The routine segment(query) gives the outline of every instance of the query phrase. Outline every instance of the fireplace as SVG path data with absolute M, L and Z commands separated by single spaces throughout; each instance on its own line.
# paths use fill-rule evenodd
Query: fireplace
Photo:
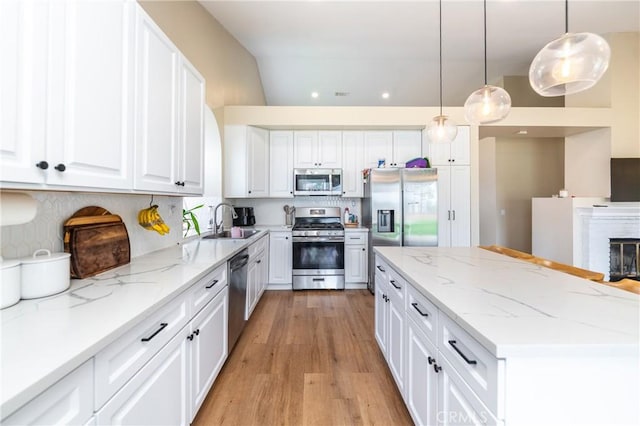
M 611 238 L 609 242 L 610 258 L 609 281 L 618 281 L 624 278 L 628 278 L 640 280 L 639 272 L 640 266 L 640 239 L 630 238 Z

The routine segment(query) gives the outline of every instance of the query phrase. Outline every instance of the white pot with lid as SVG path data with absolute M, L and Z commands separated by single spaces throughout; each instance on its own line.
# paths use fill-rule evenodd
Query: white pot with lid
M 49 296 L 64 291 L 70 287 L 70 253 L 52 253 L 48 250 L 44 249 L 40 249 L 35 251 L 32 256 L 21 259 L 21 299 L 30 299 Z
M 0 257 L 1 272 L 0 281 L 0 310 L 15 304 L 20 300 L 21 294 L 21 269 L 19 260 L 5 260 Z

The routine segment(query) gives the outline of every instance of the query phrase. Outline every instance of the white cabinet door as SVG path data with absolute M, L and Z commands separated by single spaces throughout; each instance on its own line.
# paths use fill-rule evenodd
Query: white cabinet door
M 93 361 L 89 360 L 46 390 L 28 403 L 6 418 L 2 419 L 2 425 L 56 425 L 83 424 L 89 421 L 93 414 Z
M 187 337 L 190 333 L 188 327 L 184 327 L 173 339 L 156 354 L 154 358 L 139 371 L 102 409 L 97 412 L 97 420 L 99 425 L 188 425 L 190 419 L 188 413 L 189 387 L 189 376 L 188 342 Z
M 249 319 L 257 302 L 259 281 L 259 268 L 257 263 L 255 259 L 250 260 L 247 268 L 247 288 L 246 297 L 245 320 Z
M 269 196 L 275 198 L 293 198 L 293 131 L 270 131 L 269 156 L 270 156 L 269 167 Z
M 367 245 L 345 245 L 345 283 L 366 283 L 368 279 L 367 272 L 367 263 L 368 259 L 367 252 Z
M 135 35 L 134 30 L 135 4 L 128 2 L 99 1 L 95 2 L 62 1 L 52 3 L 54 33 L 50 53 L 57 59 L 51 71 L 52 79 L 46 95 L 49 97 L 47 155 L 50 167 L 47 177 L 47 184 L 107 188 L 130 189 L 132 185 L 131 168 L 133 141 L 133 109 L 134 93 L 130 85 L 134 78 L 134 57 Z
M 278 284 L 292 284 L 292 235 L 291 231 L 271 231 L 269 237 L 269 283 Z
M 342 169 L 343 193 L 343 197 L 363 197 L 363 191 L 362 171 L 364 168 L 364 131 L 344 131 L 342 134 L 342 151 L 343 165 Z
M 36 163 L 47 161 L 45 149 L 46 137 L 46 120 L 48 69 L 48 41 L 52 38 L 50 32 L 49 7 L 31 2 L 13 1 L 0 1 L 0 50 L 2 57 L 0 64 L 0 180 L 5 188 L 8 182 L 27 183 L 44 183 L 46 174 L 50 171 L 36 167 Z
M 318 131 L 294 131 L 294 168 L 314 168 L 319 166 L 317 157 L 318 135 Z
M 136 169 L 134 179 L 134 188 L 139 190 L 162 191 L 177 191 L 179 179 L 176 168 L 178 152 L 178 125 L 177 121 L 178 95 L 178 81 L 179 51 L 147 14 L 138 7 L 138 22 L 136 46 L 137 68 L 138 74 L 136 84 L 137 97 L 136 110 L 137 117 L 136 130 Z
M 407 337 L 405 402 L 416 425 L 434 425 L 438 424 L 437 409 L 438 378 L 433 368 L 436 358 L 437 352 L 432 343 L 428 340 L 411 319 L 407 319 Z
M 388 309 L 389 304 L 388 302 L 387 285 L 385 280 L 378 278 L 380 274 L 376 273 L 375 286 L 375 295 L 374 308 L 375 316 L 374 320 L 375 324 L 375 336 L 379 346 L 386 359 L 387 358 L 388 348 Z
M 422 157 L 422 145 L 421 132 L 418 130 L 406 130 L 402 131 L 393 131 L 393 160 L 391 166 L 394 167 L 404 167 L 407 162 L 418 157 Z
M 318 135 L 317 162 L 319 167 L 326 168 L 342 168 L 342 131 L 320 131 Z
M 447 166 L 437 167 L 438 189 L 438 247 L 451 247 L 451 167 Z
M 453 166 L 451 169 L 451 187 L 450 191 L 451 199 L 451 244 L 452 247 L 467 247 L 471 245 L 470 224 L 470 166 Z
M 248 175 L 248 184 L 247 193 L 248 197 L 257 198 L 263 198 L 269 196 L 269 131 L 267 130 L 255 127 L 248 127 L 247 148 L 248 157 L 247 161 L 248 167 L 247 171 Z
M 262 296 L 268 284 L 269 280 L 269 255 L 266 249 L 260 254 L 258 261 L 258 274 L 259 280 L 258 293 L 256 302 L 256 306 Z
M 405 315 L 404 305 L 393 296 L 388 303 L 388 335 L 387 358 L 389 366 L 400 392 L 404 395 L 404 381 L 405 345 L 404 341 Z
M 377 168 L 379 160 L 384 160 L 387 166 L 389 166 L 393 159 L 393 131 L 365 131 L 364 136 L 365 153 L 364 168 Z
M 458 126 L 458 132 L 455 140 L 450 143 L 431 143 L 426 137 L 424 143 L 427 148 L 423 148 L 423 152 L 427 153 L 432 167 L 447 165 L 470 165 L 470 135 L 469 126 Z
M 228 285 L 191 321 L 190 348 L 191 374 L 190 422 L 194 418 L 212 386 L 228 355 Z
M 203 160 L 204 156 L 204 116 L 205 94 L 205 79 L 186 59 L 181 58 L 179 65 L 179 91 L 180 95 L 179 104 L 180 109 L 179 120 L 180 137 L 179 166 L 178 180 L 180 184 L 180 193 L 189 194 L 202 194 L 204 190 Z

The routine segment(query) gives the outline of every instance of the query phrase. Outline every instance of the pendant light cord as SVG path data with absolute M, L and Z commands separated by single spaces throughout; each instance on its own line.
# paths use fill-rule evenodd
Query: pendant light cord
M 568 0 L 565 0 L 565 27 L 566 31 L 564 32 L 568 33 L 569 32 L 568 25 Z
M 440 116 L 442 116 L 442 108 L 443 100 L 442 93 L 443 89 L 442 74 L 442 0 L 440 0 L 439 3 L 439 65 L 440 87 L 440 92 L 439 96 L 440 102 Z
M 487 84 L 487 25 L 486 20 L 487 22 L 486 13 L 486 0 L 484 0 L 484 13 L 483 17 L 484 21 L 484 81 L 485 87 Z

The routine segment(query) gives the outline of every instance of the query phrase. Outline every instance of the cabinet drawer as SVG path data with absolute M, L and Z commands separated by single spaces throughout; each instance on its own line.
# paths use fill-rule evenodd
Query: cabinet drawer
M 439 310 L 428 299 L 412 286 L 408 284 L 407 289 L 407 310 L 408 316 L 412 318 L 424 334 L 435 344 L 437 343 L 438 323 Z
M 499 360 L 492 355 L 472 337 L 458 325 L 443 313 L 439 317 L 439 350 L 469 386 L 479 397 L 486 406 L 494 413 L 498 413 L 498 387 L 501 364 Z
M 345 232 L 345 245 L 362 245 L 367 244 L 368 238 L 368 237 L 367 233 L 363 232 Z
M 2 425 L 63 424 L 84 424 L 93 416 L 93 360 L 90 359 L 53 385 L 8 417 L 2 420 Z
M 135 326 L 123 336 L 98 353 L 95 357 L 95 409 L 100 408 L 120 388 L 178 332 L 189 321 L 189 294 L 186 292 Z
M 261 237 L 260 239 L 249 246 L 248 251 L 250 258 L 254 258 L 257 254 L 267 249 L 268 243 L 268 238 L 266 238 L 266 234 L 265 232 L 265 236 Z
M 381 277 L 382 279 L 383 277 L 385 281 L 388 279 L 388 274 L 391 269 L 379 256 L 375 256 L 375 273 L 376 275 Z
M 405 297 L 406 291 L 409 286 L 405 279 L 400 276 L 396 271 L 389 267 L 388 272 L 388 279 L 390 296 L 395 298 L 398 302 L 400 306 L 405 307 Z
M 227 283 L 227 265 L 223 264 L 209 273 L 195 284 L 193 286 L 190 291 L 191 314 L 194 315 L 197 313 L 224 288 Z

